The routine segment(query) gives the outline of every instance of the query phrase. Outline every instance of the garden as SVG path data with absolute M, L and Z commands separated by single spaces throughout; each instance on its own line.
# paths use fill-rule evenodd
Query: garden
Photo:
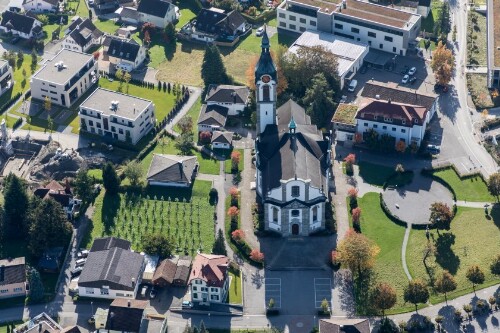
M 468 16 L 467 44 L 467 54 L 468 64 L 475 66 L 487 66 L 487 23 L 486 16 L 477 12 L 471 11 Z

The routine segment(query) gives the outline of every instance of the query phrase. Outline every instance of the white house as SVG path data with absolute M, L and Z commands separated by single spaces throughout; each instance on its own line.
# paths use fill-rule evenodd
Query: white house
M 227 302 L 226 301 L 229 285 L 228 266 L 229 262 L 229 258 L 225 256 L 200 253 L 194 259 L 188 284 L 190 287 L 192 301 L 200 304 L 221 303 Z
M 58 54 L 48 61 L 37 71 L 33 75 L 31 79 L 31 92 L 32 98 L 44 101 L 48 96 L 53 104 L 68 107 L 72 105 L 91 87 L 97 82 L 98 64 L 92 55 L 66 49 L 62 49 Z
M 112 299 L 120 298 L 135 299 L 145 266 L 144 257 L 140 254 L 130 250 L 130 242 L 124 240 L 113 238 L 103 238 L 101 239 L 96 239 L 91 249 L 78 282 L 78 293 L 80 297 L 85 297 Z
M 133 39 L 124 39 L 115 37 L 111 37 L 109 47 L 107 50 L 107 54 L 109 58 L 109 62 L 114 65 L 117 69 L 121 69 L 129 72 L 135 69 L 141 65 L 144 61 L 146 57 L 147 52 L 144 46 L 139 44 Z
M 223 149 L 231 149 L 232 147 L 232 142 L 233 132 L 227 132 L 215 131 L 212 133 L 211 144 L 212 148 Z
M 84 131 L 102 136 L 106 138 L 128 142 L 134 145 L 153 128 L 155 123 L 155 107 L 152 101 L 129 95 L 105 89 L 97 88 L 80 106 L 79 116 L 81 120 L 80 127 Z
M 190 187 L 194 181 L 198 168 L 197 156 L 184 156 L 174 155 L 154 154 L 146 178 L 149 185 L 171 187 Z
M 0 260 L 0 299 L 10 298 L 15 297 L 21 297 L 26 296 L 27 292 L 27 279 L 25 261 L 25 257 L 20 257 L 14 258 Z
M 157 28 L 164 29 L 169 23 L 173 23 L 176 18 L 176 6 L 169 1 L 161 0 L 140 0 L 137 10 L 139 22 L 149 22 L 154 24 Z
M 88 19 L 82 20 L 78 18 L 80 22 L 75 25 L 75 21 L 71 24 L 76 26 L 66 35 L 61 44 L 62 49 L 68 49 L 80 52 L 87 52 L 91 47 L 100 45 L 102 43 L 103 33 Z
M 226 123 L 229 110 L 228 107 L 215 104 L 207 105 L 208 104 L 203 104 L 200 111 L 200 114 L 197 125 L 198 125 L 198 132 L 206 131 L 211 132 L 223 129 Z
M 23 8 L 26 12 L 30 11 L 34 13 L 55 13 L 58 9 L 59 4 L 59 0 L 24 0 L 23 3 Z
M 8 11 L 4 11 L 2 14 L 2 20 L 0 24 L 0 31 L 4 33 L 10 33 L 21 38 L 25 39 L 36 38 L 34 39 L 42 38 L 44 34 L 41 22 L 33 18 L 23 14 L 19 14 L 14 12 Z
M 246 86 L 223 85 L 217 85 L 213 84 L 209 85 L 205 99 L 206 105 L 217 105 L 222 106 L 228 108 L 228 115 L 232 116 L 240 114 L 249 103 L 250 90 Z
M 13 74 L 12 69 L 7 60 L 0 60 L 0 96 L 10 89 L 13 85 L 14 84 L 13 79 Z
M 405 55 L 408 49 L 414 48 L 417 44 L 416 39 L 419 33 L 421 24 L 421 15 L 407 12 L 387 6 L 383 6 L 358 0 L 344 0 L 340 2 L 330 2 L 319 0 L 284 0 L 277 8 L 277 14 L 278 28 L 295 32 L 303 32 L 307 30 L 317 30 L 333 34 L 367 44 L 372 48 L 400 55 Z

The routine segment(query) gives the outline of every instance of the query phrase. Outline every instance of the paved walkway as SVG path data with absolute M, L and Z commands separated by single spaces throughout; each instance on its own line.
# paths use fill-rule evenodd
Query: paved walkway
M 412 280 L 412 279 L 411 275 L 407 266 L 406 257 L 406 251 L 409 238 L 411 231 L 412 225 L 409 223 L 406 228 L 402 246 L 402 266 L 405 273 L 408 279 L 408 280 Z
M 461 201 L 455 201 L 456 205 L 460 207 L 480 208 L 483 208 L 487 206 L 490 207 L 491 207 L 496 203 L 484 202 L 479 202 Z

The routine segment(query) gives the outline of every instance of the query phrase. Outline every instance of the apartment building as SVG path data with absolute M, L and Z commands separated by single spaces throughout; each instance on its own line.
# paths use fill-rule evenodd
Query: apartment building
M 337 1 L 315 0 L 284 0 L 277 9 L 278 28 L 295 32 L 301 33 L 307 30 L 316 30 L 330 33 L 359 42 L 368 44 L 371 48 L 400 55 L 405 55 L 408 49 L 414 48 L 416 44 L 415 40 L 420 30 L 421 22 L 421 15 L 407 12 L 394 8 L 356 0 L 341 0 Z
M 200 304 L 221 303 L 225 302 L 227 295 L 230 281 L 228 271 L 229 258 L 225 256 L 200 253 L 194 259 L 188 284 L 189 284 L 192 298 L 192 301 Z
M 97 78 L 98 64 L 92 55 L 66 49 L 62 49 L 55 57 L 45 63 L 31 78 L 31 86 L 32 98 L 44 101 L 48 96 L 53 104 L 65 107 L 69 107 L 75 103 L 91 86 L 97 82 Z
M 79 115 L 81 119 L 81 130 L 116 140 L 123 141 L 135 144 L 154 127 L 155 119 L 155 107 L 152 101 L 133 96 L 120 93 L 106 89 L 98 88 L 80 105 Z
M 13 78 L 12 73 L 12 69 L 7 60 L 0 60 L 0 95 L 1 95 L 11 88 L 13 83 L 12 78 Z

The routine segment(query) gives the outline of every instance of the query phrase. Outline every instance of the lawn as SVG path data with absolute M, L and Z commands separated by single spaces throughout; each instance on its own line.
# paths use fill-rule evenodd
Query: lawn
M 468 267 L 474 264 L 478 265 L 483 269 L 486 279 L 484 284 L 478 287 L 481 288 L 499 283 L 500 279 L 491 274 L 489 268 L 490 263 L 494 256 L 500 252 L 500 207 L 495 206 L 492 213 L 492 219 L 485 218 L 484 209 L 459 208 L 457 215 L 452 222 L 450 231 L 442 231 L 440 237 L 435 230 L 431 231 L 431 241 L 435 249 L 435 254 L 430 256 L 426 261 L 429 271 L 427 272 L 423 263 L 423 255 L 427 242 L 424 230 L 412 230 L 407 249 L 407 262 L 412 277 L 419 277 L 430 283 L 431 279 L 440 275 L 443 269 L 447 269 L 450 273 L 454 275 L 458 286 L 457 290 L 448 294 L 448 299 L 473 292 L 471 283 L 466 278 L 465 274 Z M 431 303 L 436 303 L 444 301 L 444 296 L 431 292 Z M 481 298 L 488 299 L 489 295 L 481 294 Z
M 474 202 L 495 202 L 495 198 L 489 194 L 486 183 L 482 179 L 481 177 L 477 176 L 469 178 L 465 178 L 461 179 L 457 174 L 453 168 L 446 169 L 434 172 L 434 175 L 440 178 L 449 184 L 454 190 L 456 194 L 458 200 L 462 200 Z
M 229 273 L 231 280 L 229 288 L 228 301 L 228 303 L 233 304 L 242 304 L 242 288 L 241 271 L 236 274 L 232 272 L 229 272 Z
M 468 16 L 468 26 L 471 27 L 473 45 L 467 45 L 467 54 L 468 64 L 472 65 L 481 66 L 487 66 L 487 23 L 486 16 L 475 12 L 471 11 Z M 476 23 L 472 22 L 475 18 Z
M 487 74 L 471 74 L 466 74 L 467 78 L 467 86 L 472 98 L 473 102 L 477 109 L 489 108 L 494 107 L 500 106 L 500 97 L 494 98 L 491 94 L 487 87 Z
M 90 237 L 86 237 L 82 246 L 89 248 L 96 237 L 115 236 L 129 240 L 135 250 L 142 250 L 141 238 L 150 233 L 160 233 L 172 238 L 176 243 L 176 253 L 196 254 L 197 249 L 210 254 L 214 239 L 213 207 L 208 203 L 211 182 L 196 180 L 192 188 L 186 189 L 170 189 L 162 187 L 148 187 L 146 195 L 138 196 L 127 193 L 114 196 L 107 196 L 103 191 L 95 200 L 95 211 L 92 221 Z
M 222 152 L 221 150 L 216 150 L 215 152 L 222 156 L 228 157 L 227 158 L 225 162 L 225 173 L 230 174 L 232 173 L 232 162 L 230 157 L 232 152 L 226 151 Z M 242 149 L 236 149 L 232 151 L 238 151 L 240 154 L 240 160 L 238 164 L 238 171 L 240 172 L 243 170 L 244 166 L 244 150 Z
M 5 118 L 7 127 L 12 129 L 14 125 L 17 120 L 18 119 L 8 115 L 4 115 L 4 120 Z
M 401 248 L 403 241 L 405 229 L 389 220 L 380 207 L 379 193 L 368 193 L 358 199 L 358 204 L 362 211 L 361 218 L 361 232 L 370 239 L 374 241 L 380 248 L 380 252 L 376 260 L 376 264 L 374 268 L 374 276 L 377 281 L 390 283 L 397 291 L 398 301 L 396 306 L 390 311 L 395 313 L 409 311 L 415 308 L 411 305 L 403 303 L 403 289 L 407 285 L 408 280 L 403 270 L 402 265 Z M 357 310 L 362 314 L 366 304 L 366 299 L 362 297 L 356 299 L 357 303 Z
M 193 141 L 196 142 L 198 141 L 198 137 L 197 124 L 201 108 L 202 103 L 201 102 L 201 98 L 198 98 L 196 101 L 186 114 L 185 116 L 190 117 L 192 117 L 191 118 L 193 122 L 193 129 L 194 127 L 193 134 Z M 181 131 L 177 123 L 174 127 L 174 131 L 178 133 L 182 132 Z
M 26 92 L 30 87 L 30 77 L 32 73 L 31 70 L 31 55 L 24 55 L 22 63 L 16 62 L 15 67 L 14 65 L 13 72 L 14 84 L 13 88 L 3 94 L 0 98 L 0 106 L 6 103 L 12 97 L 18 93 Z M 26 73 L 26 79 L 24 78 L 23 73 L 23 68 Z
M 89 13 L 88 8 L 85 2 L 85 0 L 79 0 L 78 9 L 77 7 L 76 15 L 81 16 L 79 17 L 85 18 L 89 17 Z
M 100 18 L 93 22 L 96 27 L 103 32 L 106 32 L 110 34 L 114 35 L 117 29 L 121 27 L 121 25 L 116 23 L 114 20 L 108 20 Z
M 46 43 L 51 41 L 52 39 L 52 34 L 55 30 L 59 28 L 59 25 L 57 24 L 48 24 L 43 26 L 43 30 L 45 33 L 44 42 Z
M 92 178 L 97 182 L 101 182 L 103 181 L 102 176 L 102 170 L 100 169 L 92 169 L 88 170 L 88 175 Z
M 176 29 L 178 30 L 196 16 L 198 11 L 198 7 L 194 4 L 194 0 L 184 0 L 179 2 L 179 7 L 180 15 L 179 20 L 176 25 Z
M 359 171 L 359 175 L 365 182 L 378 187 L 382 187 L 383 185 L 394 172 L 394 168 L 389 167 L 371 163 L 367 162 L 358 162 Z
M 24 323 L 24 322 L 20 320 L 15 320 L 17 321 L 7 323 L 5 324 L 0 324 L 0 333 L 7 333 L 8 331 L 7 327 L 11 324 L 14 324 L 14 326 L 20 325 L 20 324 Z M 9 331 L 10 333 L 10 330 Z

